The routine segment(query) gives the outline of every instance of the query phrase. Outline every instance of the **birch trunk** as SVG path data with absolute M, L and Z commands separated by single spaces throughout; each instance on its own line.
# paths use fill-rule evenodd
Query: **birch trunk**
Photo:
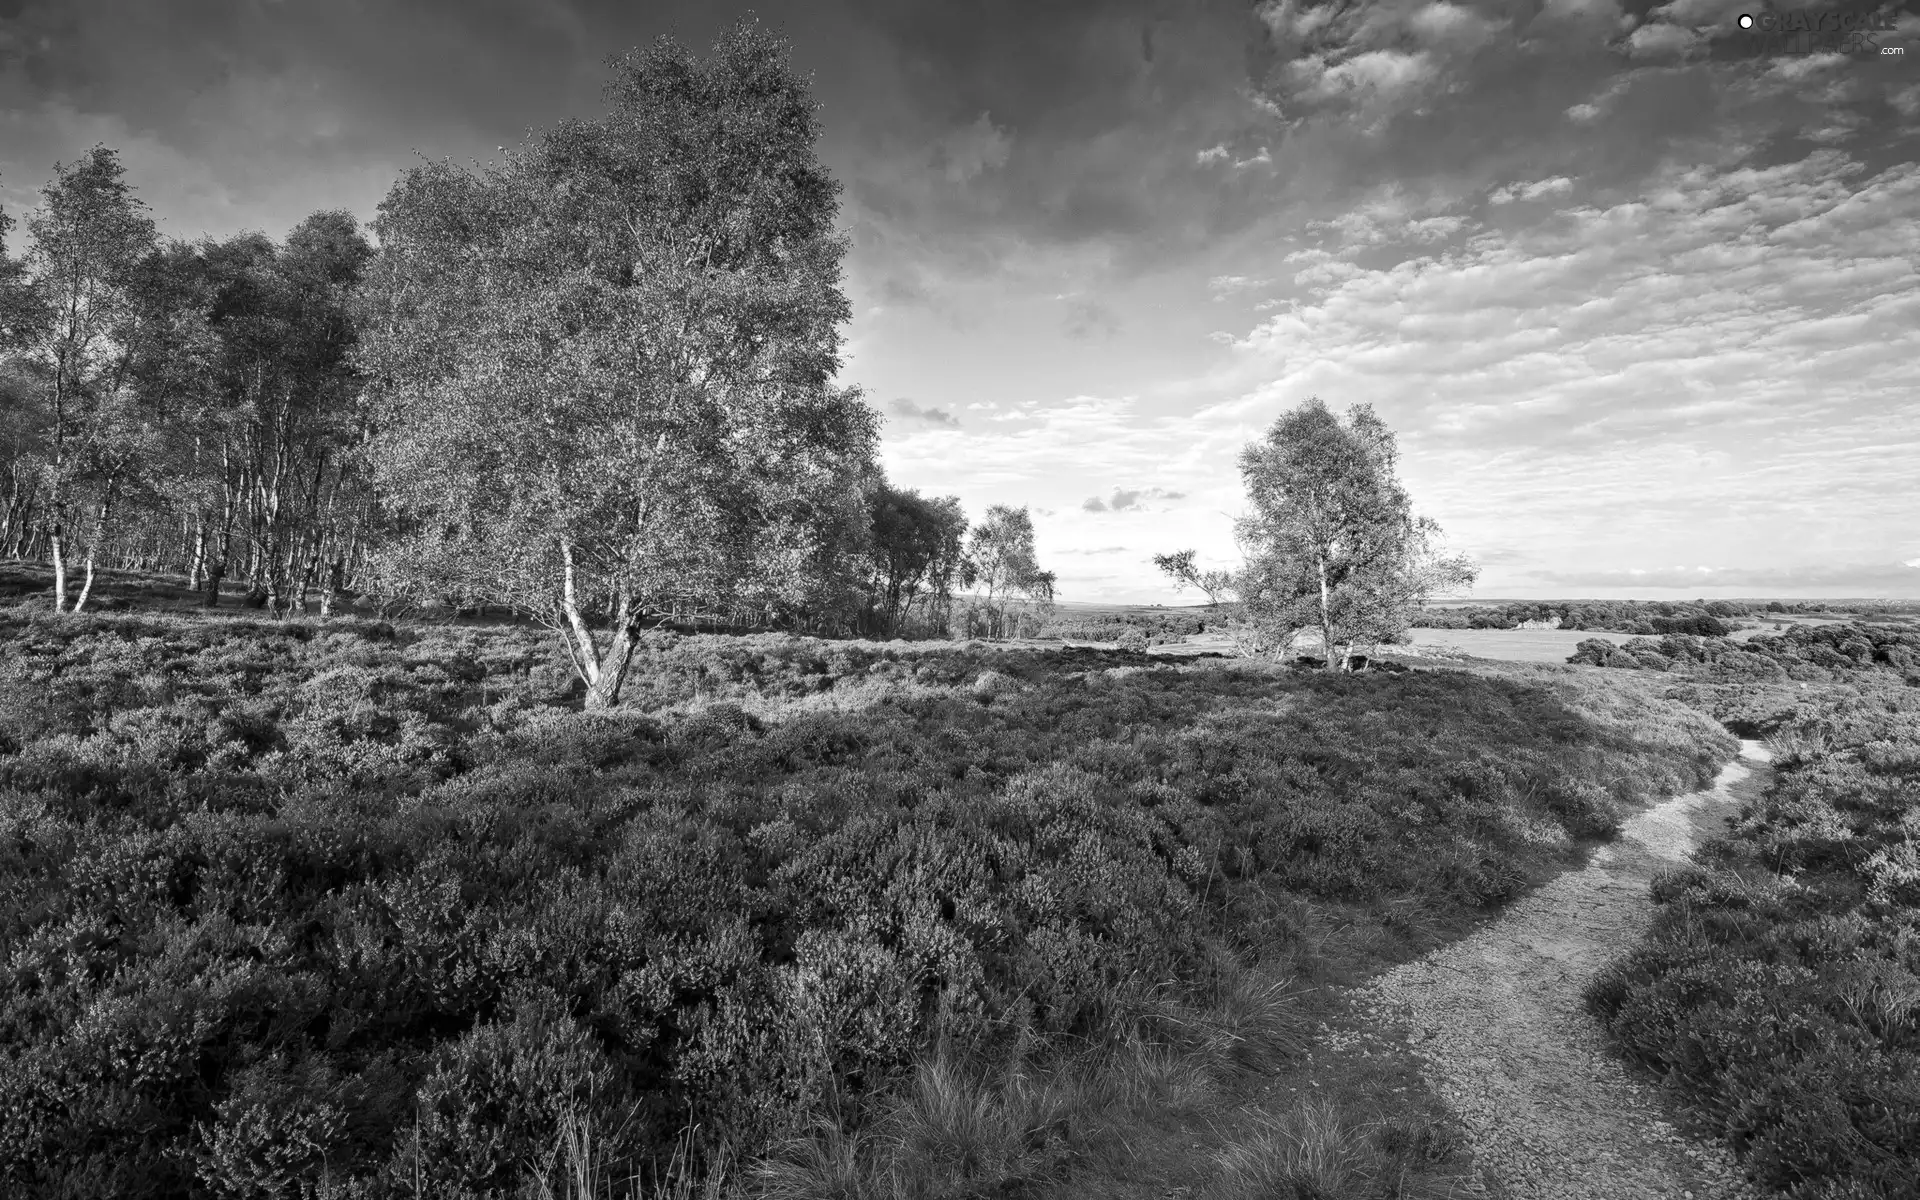
M 1318 577 L 1321 609 L 1321 620 L 1320 627 L 1323 639 L 1323 654 L 1330 667 L 1334 662 L 1334 642 L 1330 612 L 1330 594 L 1327 579 L 1327 566 L 1325 554 L 1320 552 L 1317 556 Z
M 615 705 L 637 641 L 637 634 L 627 592 L 621 588 L 613 618 L 612 639 L 603 654 L 581 612 L 576 580 L 576 568 L 571 541 L 561 540 L 563 566 L 562 593 L 563 614 L 572 636 L 576 669 L 588 686 L 584 708 L 590 711 L 605 710 Z
M 76 613 L 81 611 L 90 596 L 95 577 L 96 556 L 104 536 L 117 480 L 109 476 L 100 501 L 92 532 L 88 542 L 85 558 L 85 576 L 82 588 L 73 608 Z

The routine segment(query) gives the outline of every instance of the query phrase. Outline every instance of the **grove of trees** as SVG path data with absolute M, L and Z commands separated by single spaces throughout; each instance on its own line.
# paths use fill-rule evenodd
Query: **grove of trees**
M 702 59 L 669 38 L 614 60 L 606 115 L 559 123 L 488 166 L 425 160 L 397 180 L 367 232 L 345 211 L 316 211 L 277 241 L 259 232 L 188 242 L 161 238 L 109 147 L 58 167 L 25 224 L 25 256 L 0 259 L 0 467 L 6 474 L 0 552 L 50 564 L 55 608 L 84 610 L 99 566 L 175 573 L 214 606 L 226 589 L 275 614 L 331 609 L 344 591 L 403 606 L 505 607 L 545 625 L 567 650 L 593 709 L 616 704 L 642 629 L 662 623 L 877 635 L 1007 636 L 1038 633 L 1053 605 L 1056 576 L 1041 566 L 1029 510 L 995 504 L 971 527 L 958 501 L 892 487 L 876 460 L 880 416 L 837 377 L 848 304 L 840 283 L 848 241 L 836 231 L 839 186 L 819 160 L 817 108 L 783 41 L 749 20 L 730 29 Z M 1253 649 L 1284 653 L 1309 629 L 1342 665 L 1358 645 L 1394 640 L 1429 597 L 1471 584 L 1473 566 L 1438 549 L 1438 526 L 1412 513 L 1391 431 L 1364 405 L 1339 419 L 1316 398 L 1281 417 L 1240 459 L 1252 511 L 1236 528 L 1247 559 L 1238 571 L 1201 570 L 1191 550 L 1154 558 L 1173 581 L 1225 606 Z
M 995 505 L 972 530 L 958 501 L 892 488 L 875 459 L 880 418 L 855 389 L 835 385 L 846 318 L 837 185 L 817 158 L 817 109 L 782 40 L 749 20 L 729 30 L 703 59 L 670 39 L 616 59 L 605 116 L 562 122 L 487 167 L 426 160 L 397 181 L 367 232 L 346 212 L 318 211 L 277 241 L 259 232 L 188 242 L 161 238 L 110 147 L 59 167 L 25 224 L 25 256 L 0 256 L 0 555 L 51 564 L 56 609 L 87 608 L 96 567 L 175 573 L 212 606 L 238 583 L 247 604 L 279 614 L 330 609 L 343 591 L 424 607 L 505 606 L 548 626 L 568 649 L 593 708 L 615 703 L 640 629 L 662 621 L 828 633 L 1008 635 L 1051 604 L 1054 576 L 1040 568 L 1028 511 Z

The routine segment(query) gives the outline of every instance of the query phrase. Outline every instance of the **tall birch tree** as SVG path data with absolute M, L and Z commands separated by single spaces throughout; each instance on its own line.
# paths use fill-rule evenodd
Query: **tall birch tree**
M 55 610 L 67 610 L 69 559 L 76 539 L 85 547 L 87 580 L 74 607 L 83 606 L 92 582 L 94 558 L 130 466 L 137 462 L 142 428 L 130 397 L 131 326 L 138 313 L 133 287 L 139 266 L 157 245 L 156 227 L 126 181 L 115 151 L 98 145 L 83 160 L 55 167 L 55 177 L 42 191 L 42 202 L 25 220 L 29 238 L 26 266 L 38 318 L 28 323 L 24 350 L 43 386 L 46 426 L 41 511 L 53 562 Z
M 1389 641 L 1405 628 L 1413 608 L 1425 597 L 1470 586 L 1475 574 L 1471 562 L 1441 550 L 1437 522 L 1414 515 L 1410 497 L 1397 475 L 1397 446 L 1392 433 L 1367 405 L 1353 406 L 1343 422 L 1316 397 L 1276 420 L 1263 440 L 1244 449 L 1240 466 L 1253 510 L 1236 528 L 1248 562 L 1235 579 L 1245 610 L 1264 644 L 1284 650 L 1306 629 L 1318 629 L 1327 661 L 1347 667 L 1356 644 Z
M 360 358 L 375 408 L 370 458 L 396 536 L 383 560 L 389 584 L 511 605 L 549 622 L 569 648 L 593 708 L 615 704 L 644 617 L 667 609 L 754 599 L 770 615 L 781 605 L 805 606 L 819 573 L 858 568 L 867 521 L 857 480 L 870 478 L 879 418 L 854 392 L 832 386 L 848 304 L 839 286 L 845 242 L 834 233 L 838 187 L 816 157 L 817 109 L 783 42 L 749 21 L 727 31 L 704 61 L 669 39 L 615 60 L 608 116 L 564 123 L 493 164 L 469 170 L 431 161 L 408 172 L 382 205 L 376 227 L 381 247 L 368 276 Z

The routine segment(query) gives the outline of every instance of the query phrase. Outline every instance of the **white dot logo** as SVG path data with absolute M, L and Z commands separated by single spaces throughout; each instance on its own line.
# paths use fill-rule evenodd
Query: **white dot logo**
M 1753 28 L 1755 21 L 1754 17 L 1749 14 L 1741 14 L 1738 19 L 1738 24 L 1741 29 L 1745 30 Z

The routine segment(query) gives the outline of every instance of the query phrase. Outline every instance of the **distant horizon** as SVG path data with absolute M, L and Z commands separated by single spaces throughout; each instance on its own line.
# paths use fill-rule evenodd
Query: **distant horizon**
M 1650 603 L 1684 603 L 1719 600 L 1748 604 L 1816 602 L 1831 605 L 1903 603 L 1920 604 L 1920 596 L 1736 595 L 1590 595 L 1553 594 L 1533 596 L 1453 597 L 1431 600 L 1426 605 L 1430 608 L 1478 606 L 1497 606 L 1515 603 L 1563 602 L 1567 603 L 1636 601 Z M 1202 609 L 1212 607 L 1203 601 L 1178 600 L 1172 603 L 1154 600 L 1062 600 L 1055 601 L 1057 607 L 1161 607 L 1171 609 Z

